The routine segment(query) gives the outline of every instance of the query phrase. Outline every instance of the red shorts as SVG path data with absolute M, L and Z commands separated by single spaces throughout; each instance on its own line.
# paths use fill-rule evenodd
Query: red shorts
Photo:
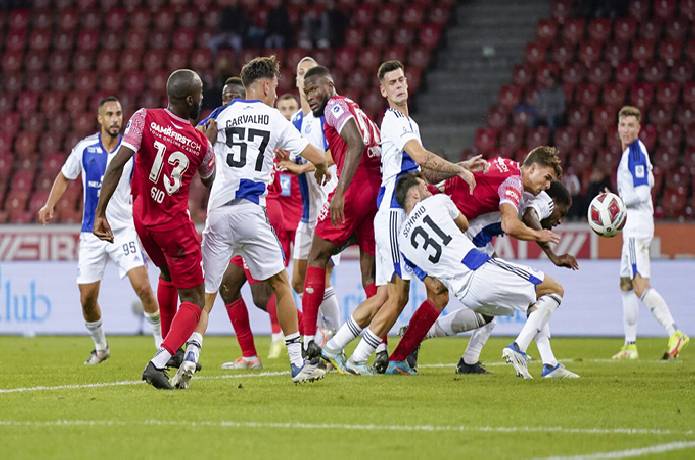
M 296 227 L 293 229 L 288 228 L 287 222 L 284 215 L 281 202 L 277 199 L 272 198 L 266 200 L 266 213 L 269 223 L 279 242 L 282 249 L 285 266 L 287 266 L 291 258 L 291 246 L 294 241 L 294 236 L 296 231 Z
M 134 222 L 137 233 L 145 250 L 150 258 L 160 269 L 164 269 L 168 272 L 175 287 L 181 289 L 188 289 L 202 285 L 204 281 L 202 266 L 201 240 L 193 222 L 189 220 L 175 227 L 160 231 L 155 227 L 149 227 L 142 224 L 138 218 L 138 214 L 134 213 Z
M 330 203 L 333 197 L 333 192 L 319 213 L 315 234 L 322 239 L 328 241 L 341 250 L 349 244 L 357 243 L 361 251 L 370 255 L 375 255 L 374 220 L 378 208 L 376 203 L 380 185 L 380 179 L 364 180 L 359 180 L 355 177 L 345 193 L 344 202 L 344 220 L 342 224 L 333 225 L 331 221 L 330 208 Z

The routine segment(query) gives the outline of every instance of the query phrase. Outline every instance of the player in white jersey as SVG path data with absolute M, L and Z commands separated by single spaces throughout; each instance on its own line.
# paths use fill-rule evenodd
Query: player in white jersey
M 127 275 L 134 290 L 142 302 L 146 318 L 152 329 L 156 348 L 160 346 L 162 340 L 160 325 L 159 308 L 151 289 L 140 246 L 133 223 L 130 178 L 133 164 L 130 160 L 107 209 L 107 215 L 114 233 L 114 245 L 99 239 L 92 234 L 96 207 L 102 180 L 107 164 L 115 154 L 121 141 L 120 133 L 123 117 L 120 102 L 114 96 L 100 100 L 97 118 L 100 131 L 85 138 L 75 146 L 56 178 L 46 203 L 38 212 L 39 222 L 46 224 L 53 219 L 55 206 L 69 186 L 69 182 L 82 175 L 84 206 L 79 248 L 77 280 L 85 325 L 96 346 L 84 364 L 97 364 L 111 356 L 102 325 L 101 309 L 97 299 L 106 264 L 110 260 L 118 266 L 121 279 Z
M 625 106 L 618 113 L 618 131 L 623 151 L 618 168 L 617 177 L 618 192 L 627 209 L 627 221 L 622 232 L 623 243 L 620 270 L 620 285 L 622 296 L 625 342 L 620 351 L 613 356 L 614 359 L 638 359 L 636 342 L 639 299 L 645 304 L 670 336 L 663 359 L 675 359 L 689 341 L 688 336 L 678 329 L 667 304 L 661 295 L 650 284 L 650 247 L 654 232 L 653 211 L 651 192 L 654 182 L 650 158 L 643 143 L 638 138 L 641 114 L 638 108 Z
M 428 173 L 436 174 L 438 180 L 458 175 L 470 183 L 472 189 L 475 185 L 473 174 L 464 166 L 451 163 L 423 147 L 418 124 L 409 116 L 408 103 L 408 85 L 403 66 L 397 59 L 381 63 L 378 72 L 381 94 L 389 103 L 380 128 L 382 139 L 381 147 L 382 183 L 377 200 L 378 210 L 374 220 L 376 251 L 376 276 L 377 294 L 359 305 L 349 320 L 323 350 L 324 356 L 334 362 L 339 369 L 343 368 L 352 374 L 368 374 L 372 372 L 366 360 L 379 346 L 384 348 L 378 352 L 375 368 L 378 373 L 385 373 L 389 358 L 381 338 L 387 335 L 408 300 L 410 273 L 400 258 L 396 234 L 405 213 L 395 199 L 395 185 L 398 177 L 409 172 L 419 171 L 421 167 Z M 435 294 L 440 290 L 432 286 L 433 280 L 428 280 L 428 298 L 423 305 L 436 304 L 440 311 L 448 301 L 448 296 Z M 347 344 L 357 336 L 359 330 L 363 337 L 349 360 L 345 363 L 342 351 Z
M 398 232 L 399 247 L 404 259 L 419 278 L 430 277 L 437 279 L 468 308 L 484 317 L 513 314 L 514 310 L 529 311 L 527 321 L 517 339 L 503 350 L 504 359 L 514 366 L 517 375 L 525 379 L 533 378 L 528 371 L 525 351 L 534 337 L 547 323 L 551 314 L 559 307 L 564 293 L 562 286 L 542 273 L 526 266 L 512 263 L 490 256 L 476 248 L 465 235 L 468 223 L 449 197 L 443 194 L 432 196 L 427 189 L 425 181 L 417 175 L 410 174 L 398 179 L 396 198 L 407 214 Z M 404 372 L 410 371 L 406 364 Z
M 279 67 L 274 57 L 254 58 L 242 68 L 241 74 L 248 100 L 236 100 L 221 112 L 217 118 L 218 135 L 217 142 L 226 145 L 210 194 L 206 224 L 203 234 L 203 258 L 206 298 L 213 300 L 231 255 L 242 255 L 254 279 L 268 282 L 275 295 L 278 315 L 284 334 L 290 358 L 293 382 L 312 381 L 324 377 L 324 372 L 316 367 L 304 364 L 297 326 L 296 308 L 293 302 L 280 245 L 269 224 L 264 210 L 265 196 L 271 179 L 275 152 L 282 150 L 294 156 L 300 155 L 315 164 L 317 178 L 320 182 L 327 171 L 326 154 L 303 139 L 297 130 L 273 107 L 278 83 Z
M 482 349 L 489 338 L 495 325 L 494 319 L 484 324 L 485 319 L 464 307 L 440 316 L 427 334 L 427 338 L 451 336 L 473 330 L 473 334 L 464 353 L 457 364 L 456 373 L 461 374 L 483 374 L 487 372 L 479 359 Z M 525 191 L 520 208 L 520 216 L 526 225 L 535 230 L 550 229 L 561 223 L 570 207 L 572 201 L 568 191 L 559 181 L 553 181 L 548 191 L 544 191 L 535 196 Z M 578 374 L 568 371 L 555 357 L 550 344 L 550 329 L 548 323 L 536 336 L 535 339 L 543 365 L 541 374 L 543 378 L 577 378 Z M 503 232 L 493 233 L 495 223 L 480 219 L 486 214 L 469 222 L 467 235 L 479 249 L 494 257 L 494 249 L 491 242 L 480 248 L 476 243 L 475 237 L 482 241 L 481 235 L 496 237 L 504 236 Z M 537 243 L 556 265 L 578 270 L 578 263 L 571 254 L 556 255 L 548 243 Z M 416 354 L 407 361 L 413 369 L 417 358 Z

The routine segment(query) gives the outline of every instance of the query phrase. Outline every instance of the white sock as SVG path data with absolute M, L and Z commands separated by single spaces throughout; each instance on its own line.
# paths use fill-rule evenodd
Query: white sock
M 621 291 L 623 311 L 623 316 L 625 339 L 626 344 L 636 342 L 637 326 L 639 307 L 638 299 L 633 290 L 628 291 Z
M 168 361 L 172 356 L 166 349 L 160 348 L 155 356 L 150 360 L 154 365 L 158 369 L 164 369 Z
M 162 341 L 160 317 L 159 311 L 153 313 L 143 312 L 146 320 L 150 326 L 151 330 L 154 340 L 155 344 L 155 348 L 158 349 L 161 345 Z
M 289 359 L 291 363 L 297 367 L 301 367 L 303 365 L 302 350 L 299 333 L 298 332 L 285 336 L 285 342 L 288 352 Z
M 549 324 L 546 324 L 536 336 L 535 339 L 538 350 L 543 364 L 549 364 L 553 366 L 557 365 L 558 363 L 552 351 L 550 344 L 550 331 Z
M 284 336 L 282 332 L 278 333 L 272 333 L 271 337 L 271 341 L 274 342 L 280 341 L 283 340 Z
M 662 296 L 654 288 L 650 288 L 645 292 L 644 292 L 641 298 L 642 302 L 649 308 L 656 319 L 665 329 L 669 336 L 675 333 L 677 329 L 669 308 Z
M 486 323 L 482 315 L 467 308 L 461 308 L 445 315 L 439 317 L 428 333 L 428 337 L 437 337 L 454 336 L 460 333 L 477 329 L 483 327 Z M 433 335 L 429 335 L 431 332 Z
M 562 299 L 559 295 L 553 294 L 549 294 L 539 298 L 535 304 L 535 310 L 529 315 L 525 324 L 520 333 L 515 341 L 521 350 L 525 352 L 533 339 L 547 323 L 551 314 L 558 308 L 561 303 Z
M 202 348 L 203 340 L 203 335 L 195 331 L 188 340 L 187 345 L 185 352 L 185 360 L 192 361 L 198 363 L 200 354 Z M 194 359 L 189 359 L 190 356 Z M 192 356 L 189 355 L 191 352 Z
M 362 334 L 362 338 L 355 349 L 350 359 L 354 362 L 364 362 L 368 360 L 372 353 L 374 353 L 376 349 L 382 341 L 379 337 L 374 334 L 369 328 L 365 328 Z
M 326 288 L 323 300 L 319 307 L 319 328 L 335 331 L 340 327 L 340 309 L 337 297 L 333 287 Z
M 102 326 L 102 320 L 100 319 L 94 322 L 85 322 L 85 326 L 89 333 L 95 345 L 96 352 L 102 351 L 106 350 L 107 346 L 106 338 Z
M 337 352 L 343 350 L 347 345 L 349 343 L 361 334 L 362 330 L 357 324 L 351 314 L 348 319 L 339 329 L 330 341 L 326 345 L 326 349 L 332 352 Z
M 382 340 L 382 341 L 377 347 L 375 351 L 377 352 L 375 353 L 387 352 L 387 347 L 386 343 Z
M 463 356 L 464 362 L 467 364 L 476 364 L 480 359 L 480 355 L 484 346 L 488 340 L 496 324 L 494 317 L 490 323 L 486 324 L 473 332 Z
M 254 356 L 248 356 L 250 357 L 243 356 L 242 359 L 247 362 L 250 362 L 258 359 L 256 355 L 252 355 Z

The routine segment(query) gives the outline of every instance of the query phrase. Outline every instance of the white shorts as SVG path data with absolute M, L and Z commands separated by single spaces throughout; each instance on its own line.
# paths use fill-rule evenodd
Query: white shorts
M 535 287 L 543 281 L 544 273 L 524 265 L 512 263 L 498 258 L 493 258 L 477 269 L 466 274 L 471 276 L 466 286 L 456 293 L 456 297 L 467 307 L 479 313 L 494 316 L 506 316 L 513 315 L 515 310 L 526 311 L 530 305 L 537 301 Z
M 651 238 L 644 239 L 623 237 L 623 241 L 620 270 L 620 277 L 632 279 L 638 274 L 643 278 L 650 278 L 650 252 Z
M 292 256 L 293 260 L 308 260 L 311 247 L 315 231 L 316 221 L 312 222 L 308 222 L 300 221 L 296 230 Z M 339 265 L 340 259 L 340 254 L 336 254 L 331 257 L 334 266 Z
M 232 256 L 241 255 L 249 269 L 253 278 L 258 281 L 266 280 L 285 269 L 281 246 L 269 223 L 264 209 L 259 205 L 243 200 L 242 203 L 224 206 L 214 209 L 208 214 L 203 235 L 202 251 L 206 293 L 217 293 L 224 273 Z
M 129 270 L 136 267 L 144 266 L 143 254 L 134 227 L 127 227 L 114 232 L 114 244 L 101 240 L 91 233 L 84 232 L 80 234 L 79 247 L 77 284 L 91 284 L 102 280 L 106 265 L 109 259 L 118 266 L 120 279 L 124 278 Z
M 375 285 L 382 286 L 391 282 L 395 273 L 403 280 L 408 281 L 412 279 L 412 271 L 405 263 L 401 255 L 398 245 L 398 233 L 405 214 L 402 209 L 389 209 L 384 211 L 379 210 L 374 219 L 374 228 L 376 251 L 376 270 Z

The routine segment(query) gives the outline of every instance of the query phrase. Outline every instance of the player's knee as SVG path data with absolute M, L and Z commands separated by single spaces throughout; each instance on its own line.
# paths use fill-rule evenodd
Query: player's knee
M 292 289 L 298 294 L 299 294 L 303 293 L 304 285 L 304 280 L 301 276 L 297 275 L 295 276 L 293 273 L 292 284 Z
M 87 309 L 87 310 L 95 308 L 97 304 L 97 300 L 98 296 L 96 291 L 84 291 L 80 293 L 80 301 L 83 309 Z
M 133 289 L 136 295 L 145 303 L 150 301 L 154 298 L 152 290 L 149 284 L 143 281 L 140 281 L 133 284 Z
M 220 296 L 225 304 L 226 305 L 232 303 L 236 301 L 240 298 L 240 291 L 237 289 L 233 289 L 228 284 L 222 283 L 219 289 Z
M 632 283 L 634 290 L 635 294 L 640 297 L 650 288 L 650 284 L 648 279 L 642 278 L 638 275 L 633 281 Z
M 620 278 L 620 290 L 624 292 L 628 292 L 632 290 L 633 288 L 633 284 L 631 279 L 627 278 Z
M 564 289 L 560 283 L 551 278 L 546 276 L 544 280 L 536 289 L 538 298 L 539 296 L 554 294 L 563 297 L 564 295 Z

